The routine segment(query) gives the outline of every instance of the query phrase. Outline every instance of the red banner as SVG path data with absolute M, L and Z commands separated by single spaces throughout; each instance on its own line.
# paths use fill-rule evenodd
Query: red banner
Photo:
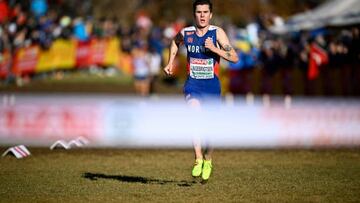
M 5 52 L 0 54 L 0 78 L 6 78 L 10 71 L 10 53 L 6 51 Z
M 66 40 L 58 40 L 54 41 L 50 49 L 45 51 L 40 49 L 40 47 L 36 45 L 30 47 L 18 49 L 13 58 L 14 62 L 12 68 L 13 73 L 18 76 L 34 73 L 38 73 L 61 69 L 85 68 L 91 65 L 108 66 L 117 66 L 119 61 L 119 56 L 120 52 L 119 47 L 120 42 L 118 38 L 95 39 L 95 38 L 87 42 L 78 42 Z M 1 71 L 5 69 L 2 61 L 0 59 L 0 76 L 5 75 Z
M 103 65 L 105 60 L 106 54 L 106 50 L 108 42 L 106 39 L 92 39 L 91 42 L 91 64 L 98 65 Z
M 90 66 L 91 64 L 91 53 L 92 55 L 91 47 L 91 43 L 89 42 L 83 42 L 79 41 L 77 42 L 76 59 L 76 67 L 80 68 L 84 68 Z
M 14 58 L 13 71 L 16 75 L 21 75 L 25 74 L 34 73 L 37 65 L 40 52 L 40 48 L 37 46 L 32 46 L 25 48 L 19 49 L 16 53 Z

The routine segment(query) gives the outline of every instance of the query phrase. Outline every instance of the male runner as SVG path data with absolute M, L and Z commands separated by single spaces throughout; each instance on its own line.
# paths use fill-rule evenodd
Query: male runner
M 188 76 L 183 89 L 187 103 L 192 107 L 199 108 L 201 103 L 207 98 L 216 99 L 220 99 L 221 93 L 221 88 L 219 80 L 219 67 L 220 57 L 232 62 L 238 62 L 238 56 L 230 44 L 227 36 L 223 29 L 209 24 L 212 17 L 212 3 L 208 0 L 196 0 L 193 4 L 193 12 L 195 20 L 195 26 L 186 27 L 179 32 L 172 41 L 170 48 L 170 55 L 168 64 L 164 69 L 165 73 L 170 75 L 173 74 L 173 63 L 180 45 L 184 45 L 187 51 L 187 72 Z M 192 171 L 192 176 L 197 177 L 202 177 L 203 181 L 207 181 L 210 177 L 212 168 L 211 155 L 213 150 L 209 148 L 205 150 L 204 155 L 202 152 L 200 140 L 194 141 L 195 160 L 195 164 Z

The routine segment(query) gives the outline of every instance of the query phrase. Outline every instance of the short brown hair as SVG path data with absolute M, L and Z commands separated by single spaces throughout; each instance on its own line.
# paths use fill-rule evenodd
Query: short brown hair
M 209 5 L 210 12 L 212 12 L 212 4 L 210 0 L 195 0 L 193 4 L 193 12 L 194 14 L 196 10 L 196 6 L 201 5 Z

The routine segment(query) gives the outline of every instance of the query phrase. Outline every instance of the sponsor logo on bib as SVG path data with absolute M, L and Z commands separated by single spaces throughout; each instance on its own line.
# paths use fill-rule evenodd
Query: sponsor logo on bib
M 190 77 L 191 77 L 195 79 L 210 79 L 214 78 L 214 60 L 212 59 L 206 59 L 190 58 Z

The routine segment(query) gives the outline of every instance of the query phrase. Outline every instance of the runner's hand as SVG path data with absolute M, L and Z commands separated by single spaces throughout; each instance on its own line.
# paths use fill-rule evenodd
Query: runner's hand
M 208 37 L 205 41 L 205 48 L 209 49 L 210 51 L 214 52 L 215 48 L 216 48 L 213 42 L 212 38 Z
M 173 73 L 173 68 L 172 64 L 169 64 L 163 69 L 166 74 L 168 75 L 172 75 Z

